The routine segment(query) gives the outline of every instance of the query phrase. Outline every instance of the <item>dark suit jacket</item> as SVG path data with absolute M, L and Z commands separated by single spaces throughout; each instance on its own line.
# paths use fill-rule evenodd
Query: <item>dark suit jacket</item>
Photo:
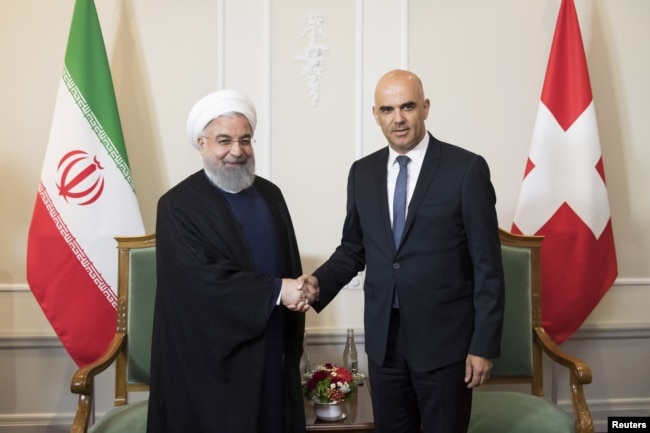
M 368 355 L 375 363 L 383 364 L 394 289 L 399 293 L 401 326 L 406 336 L 409 365 L 417 371 L 428 371 L 465 360 L 468 353 L 489 358 L 499 357 L 504 299 L 504 282 L 495 205 L 496 199 L 487 164 L 482 157 L 456 146 L 442 142 L 430 135 L 429 144 L 409 207 L 402 241 L 397 252 L 393 240 L 387 201 L 387 177 L 388 148 L 384 148 L 355 162 L 349 172 L 347 210 L 341 243 L 329 260 L 313 273 L 319 280 L 321 289 L 320 300 L 313 307 L 320 312 L 349 280 L 365 267 L 365 347 Z

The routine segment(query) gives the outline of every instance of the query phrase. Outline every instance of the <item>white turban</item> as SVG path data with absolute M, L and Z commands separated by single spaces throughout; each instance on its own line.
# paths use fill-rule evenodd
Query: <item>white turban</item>
M 224 114 L 233 113 L 239 113 L 247 118 L 254 133 L 256 124 L 256 111 L 254 106 L 250 99 L 244 94 L 235 90 L 223 90 L 209 94 L 198 101 L 191 109 L 187 121 L 187 134 L 192 145 L 198 149 L 198 138 L 207 125 L 214 119 Z

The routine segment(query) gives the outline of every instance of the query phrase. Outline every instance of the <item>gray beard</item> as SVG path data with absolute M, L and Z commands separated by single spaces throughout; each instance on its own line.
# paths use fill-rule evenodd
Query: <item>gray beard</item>
M 204 160 L 204 169 L 207 176 L 212 183 L 224 191 L 231 193 L 238 193 L 250 187 L 254 183 L 255 177 L 255 162 L 254 157 L 249 157 L 244 167 L 232 168 L 227 168 L 221 160 L 217 162 Z

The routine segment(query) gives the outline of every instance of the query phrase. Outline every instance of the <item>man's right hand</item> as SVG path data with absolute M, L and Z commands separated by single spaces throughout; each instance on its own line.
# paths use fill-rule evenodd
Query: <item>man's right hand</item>
M 305 312 L 310 309 L 309 299 L 303 290 L 303 282 L 300 280 L 285 278 L 282 279 L 281 294 L 281 303 L 287 308 L 292 311 Z M 304 275 L 299 278 L 305 277 Z

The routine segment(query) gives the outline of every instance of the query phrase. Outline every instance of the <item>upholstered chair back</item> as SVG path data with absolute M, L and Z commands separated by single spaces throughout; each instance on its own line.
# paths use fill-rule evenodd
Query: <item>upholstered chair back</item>
M 506 245 L 502 244 L 501 248 L 504 268 L 506 299 L 504 317 L 504 326 L 501 343 L 502 349 L 502 356 L 494 361 L 492 376 L 496 378 L 501 376 L 510 377 L 527 377 L 532 378 L 533 374 L 532 303 L 532 272 L 531 261 L 532 251 L 528 248 Z
M 151 344 L 156 285 L 156 250 L 154 245 L 141 248 L 131 248 L 127 251 L 129 255 L 127 319 L 128 334 L 126 356 L 126 381 L 129 386 L 142 385 L 148 386 L 150 378 Z
M 593 433 L 593 421 L 585 399 L 582 386 L 591 382 L 591 371 L 588 365 L 582 361 L 566 354 L 554 343 L 543 328 L 541 318 L 541 251 L 543 238 L 534 236 L 519 236 L 500 230 L 501 248 L 505 278 L 505 309 L 500 358 L 495 359 L 489 384 L 474 391 L 469 433 Z M 569 369 L 573 417 L 544 396 L 543 379 L 542 351 L 559 364 Z M 529 388 L 529 393 L 521 392 L 521 384 Z M 514 385 L 516 389 L 511 390 L 510 385 Z

